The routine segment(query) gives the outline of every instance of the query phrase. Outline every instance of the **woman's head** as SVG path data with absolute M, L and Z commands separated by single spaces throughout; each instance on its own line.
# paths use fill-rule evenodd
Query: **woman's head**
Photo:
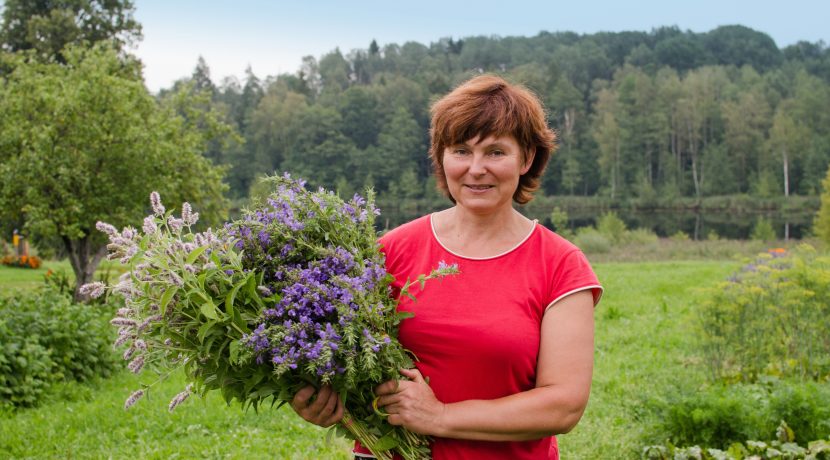
M 544 109 L 538 98 L 526 88 L 508 83 L 501 78 L 489 74 L 470 79 L 432 105 L 431 138 L 430 153 L 438 187 L 447 193 L 447 182 L 443 167 L 443 157 L 447 148 L 477 137 L 481 139 L 491 136 L 512 136 L 521 147 L 524 160 L 533 159 L 530 168 L 520 178 L 518 187 L 512 199 L 521 205 L 532 200 L 532 193 L 539 188 L 540 178 L 555 147 L 555 134 L 547 125 Z

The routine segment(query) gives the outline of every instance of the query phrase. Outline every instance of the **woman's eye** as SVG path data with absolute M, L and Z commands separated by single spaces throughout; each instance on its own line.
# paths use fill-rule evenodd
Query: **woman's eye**
M 458 155 L 463 155 L 469 152 L 465 149 L 458 148 L 460 149 L 454 149 L 454 153 Z
M 499 150 L 494 150 L 490 152 L 491 155 L 496 156 L 501 156 L 505 154 L 503 151 Z

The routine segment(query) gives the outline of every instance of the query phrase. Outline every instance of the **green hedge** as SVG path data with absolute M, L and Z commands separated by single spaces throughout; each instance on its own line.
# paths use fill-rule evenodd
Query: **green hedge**
M 86 381 L 99 376 L 108 377 L 115 368 L 117 359 L 110 345 L 114 336 L 112 329 L 108 322 L 113 315 L 112 306 L 74 304 L 69 297 L 52 289 L 44 288 L 37 291 L 22 292 L 0 299 L 0 404 L 22 407 L 34 406 L 46 395 L 51 385 L 61 381 Z

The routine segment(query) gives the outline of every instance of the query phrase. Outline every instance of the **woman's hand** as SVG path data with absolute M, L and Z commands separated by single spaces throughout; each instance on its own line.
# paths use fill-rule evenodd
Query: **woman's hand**
M 315 394 L 315 388 L 311 386 L 307 386 L 298 391 L 295 395 L 290 404 L 293 410 L 303 419 L 313 424 L 323 427 L 328 427 L 338 422 L 342 419 L 345 408 L 339 397 L 333 390 L 327 385 L 320 388 L 316 393 L 316 397 L 312 402 L 312 398 Z
M 411 431 L 419 434 L 432 435 L 439 434 L 442 421 L 446 408 L 444 404 L 437 400 L 433 392 L 421 374 L 418 369 L 402 369 L 400 373 L 411 380 L 395 380 L 386 382 L 376 387 L 375 392 L 377 396 L 377 406 L 389 415 L 387 419 L 390 424 L 402 426 Z

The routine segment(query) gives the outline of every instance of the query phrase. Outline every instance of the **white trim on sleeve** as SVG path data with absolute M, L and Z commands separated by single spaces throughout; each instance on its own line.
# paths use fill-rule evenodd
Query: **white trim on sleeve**
M 565 297 L 578 292 L 590 289 L 599 289 L 600 291 L 599 297 L 594 301 L 594 307 L 598 304 L 602 297 L 604 290 L 601 285 L 589 285 L 574 289 L 563 294 L 558 297 L 548 304 L 543 313 L 545 313 L 556 303 Z

